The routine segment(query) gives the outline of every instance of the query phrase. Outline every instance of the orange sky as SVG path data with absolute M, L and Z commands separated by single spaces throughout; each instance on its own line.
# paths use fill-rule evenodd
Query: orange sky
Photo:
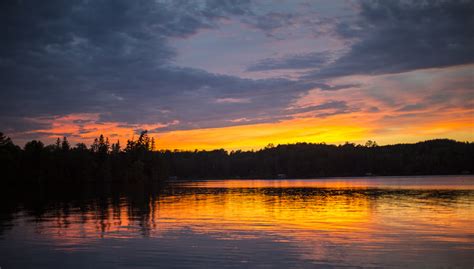
M 179 149 L 184 150 L 224 148 L 229 150 L 238 149 L 259 149 L 272 142 L 274 145 L 301 142 L 324 142 L 334 144 L 338 144 L 346 142 L 363 143 L 368 140 L 374 140 L 381 144 L 388 144 L 408 142 L 414 142 L 437 138 L 449 138 L 461 141 L 474 141 L 474 122 L 472 116 L 472 110 L 460 110 L 448 111 L 434 115 L 427 115 L 422 118 L 414 118 L 385 120 L 384 126 L 379 124 L 382 118 L 392 113 L 377 114 L 362 112 L 351 113 L 322 118 L 300 118 L 274 123 L 270 123 L 234 126 L 230 127 L 174 131 L 150 134 L 158 140 L 158 149 Z M 72 118 L 95 118 L 97 115 L 72 115 L 56 119 L 51 129 L 45 130 L 54 133 L 48 137 L 52 140 L 64 133 L 73 133 L 79 135 L 68 138 L 72 143 L 81 141 L 90 143 L 93 139 L 101 134 L 108 136 L 113 143 L 118 139 L 124 144 L 126 140 L 138 136 L 133 134 L 133 128 L 121 127 L 119 123 L 93 123 L 83 127 L 71 123 Z M 142 125 L 136 126 L 145 129 L 155 128 L 160 125 Z M 83 133 L 79 134 L 81 128 Z
M 175 149 L 186 150 L 223 148 L 229 150 L 244 149 L 242 150 L 259 149 L 271 143 L 275 145 L 300 142 L 306 142 L 338 144 L 349 142 L 362 144 L 369 140 L 375 140 L 379 144 L 409 143 L 438 138 L 447 138 L 463 141 L 474 141 L 474 101 L 471 86 L 473 79 L 469 74 L 473 71 L 473 66 L 461 66 L 442 69 L 428 69 L 399 74 L 376 76 L 354 76 L 335 79 L 330 83 L 343 84 L 351 81 L 359 83 L 358 87 L 337 91 L 322 91 L 316 88 L 300 96 L 286 108 L 281 108 L 288 113 L 287 119 L 265 123 L 236 125 L 236 119 L 228 119 L 232 126 L 212 128 L 198 128 L 183 130 L 159 129 L 165 127 L 172 127 L 180 122 L 176 120 L 166 124 L 134 124 L 101 120 L 99 113 L 84 113 L 42 118 L 26 118 L 33 123 L 48 126 L 48 128 L 34 130 L 22 133 L 11 134 L 17 144 L 21 144 L 31 139 L 15 140 L 19 136 L 26 136 L 52 143 L 59 137 L 66 135 L 73 144 L 80 142 L 90 143 L 102 133 L 113 142 L 120 140 L 123 146 L 127 139 L 136 138 L 140 130 L 157 130 L 148 133 L 157 139 L 157 149 Z M 304 110 L 305 108 L 337 101 L 348 105 L 343 111 L 332 108 L 325 108 L 317 110 Z

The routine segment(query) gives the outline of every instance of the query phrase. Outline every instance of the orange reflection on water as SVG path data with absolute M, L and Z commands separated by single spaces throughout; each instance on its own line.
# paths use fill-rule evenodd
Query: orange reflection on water
M 252 230 L 270 230 L 274 231 L 276 227 L 283 230 L 296 229 L 333 230 L 344 227 L 352 230 L 362 228 L 355 223 L 363 224 L 370 218 L 369 203 L 366 197 L 358 196 L 349 197 L 342 195 L 336 195 L 315 197 L 310 196 L 306 197 L 298 194 L 289 195 L 271 194 L 260 192 L 256 190 L 240 191 L 228 191 L 224 193 L 210 193 L 174 196 L 158 201 L 159 205 L 155 214 L 159 218 L 167 221 L 161 221 L 160 229 L 173 229 L 184 226 L 194 226 L 201 232 L 208 231 Z
M 382 247 L 404 252 L 407 245 L 414 249 L 430 248 L 429 244 L 453 244 L 454 248 L 474 250 L 474 193 L 470 191 L 427 189 L 374 189 L 367 183 L 364 188 L 350 189 L 351 181 L 339 179 L 334 181 L 310 180 L 289 181 L 250 180 L 210 181 L 182 184 L 158 196 L 123 197 L 116 205 L 111 201 L 103 207 L 94 206 L 84 212 L 72 211 L 68 216 L 60 212 L 46 216 L 49 221 L 39 224 L 38 231 L 54 241 L 57 247 L 75 251 L 85 245 L 97 244 L 101 238 L 127 239 L 147 237 L 160 238 L 175 236 L 178 241 L 188 242 L 189 238 L 183 232 L 190 231 L 194 234 L 205 234 L 217 240 L 236 240 L 270 238 L 276 242 L 283 242 L 297 246 L 305 258 L 316 260 L 330 258 L 332 254 L 326 246 L 342 246 L 359 255 L 364 251 L 375 251 Z M 453 186 L 462 186 L 463 178 L 453 179 Z M 374 179 L 360 179 L 360 185 L 365 180 L 373 183 Z M 432 186 L 438 186 L 435 178 Z
M 350 178 L 310 179 L 298 180 L 299 179 L 281 180 L 275 180 L 235 179 L 198 181 L 183 183 L 180 185 L 192 188 L 313 188 L 336 189 L 369 189 L 373 188 L 384 189 L 406 189 L 429 190 L 445 189 L 454 190 L 474 190 L 474 185 L 471 178 L 459 176 L 451 176 L 449 181 L 443 177 L 431 177 L 430 182 L 426 182 L 425 177 L 413 177 L 382 177 Z

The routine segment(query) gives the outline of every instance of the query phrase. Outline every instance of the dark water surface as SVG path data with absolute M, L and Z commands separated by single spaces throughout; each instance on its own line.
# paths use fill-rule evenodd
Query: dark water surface
M 474 176 L 447 176 L 443 177 L 408 177 L 294 180 L 242 180 L 183 182 L 165 188 L 154 186 L 115 186 L 62 190 L 38 189 L 18 195 L 4 190 L 0 219 L 0 265 L 1 269 L 16 268 L 218 268 L 226 267 L 305 268 L 387 268 L 474 268 Z

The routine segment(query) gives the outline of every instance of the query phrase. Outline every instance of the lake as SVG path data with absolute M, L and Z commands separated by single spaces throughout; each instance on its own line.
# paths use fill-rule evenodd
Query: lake
M 0 220 L 0 265 L 1 269 L 18 268 L 219 268 L 227 267 L 261 268 L 387 268 L 474 268 L 474 176 L 436 176 L 431 177 L 383 177 L 298 180 L 214 180 L 187 182 L 176 182 L 168 186 L 113 186 L 74 188 L 64 190 L 38 189 L 18 194 L 5 191 Z

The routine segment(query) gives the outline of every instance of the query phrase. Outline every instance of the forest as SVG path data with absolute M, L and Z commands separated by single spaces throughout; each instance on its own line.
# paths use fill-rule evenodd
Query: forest
M 185 151 L 156 150 L 155 140 L 143 130 L 137 140 L 128 140 L 122 148 L 119 141 L 110 143 L 108 138 L 101 135 L 89 146 L 82 143 L 71 146 L 66 137 L 57 139 L 56 144 L 44 145 L 41 141 L 33 140 L 29 142 L 22 148 L 14 144 L 10 138 L 0 132 L 0 158 L 1 184 L 19 185 L 24 184 L 30 185 L 51 183 L 56 184 L 111 182 L 129 183 L 140 182 L 164 182 L 170 180 L 181 180 L 231 178 L 304 178 L 346 176 L 379 176 L 469 174 L 474 171 L 474 142 L 462 142 L 446 139 L 438 139 L 410 144 L 400 144 L 379 146 L 375 141 L 369 141 L 363 145 L 348 143 L 337 145 L 321 143 L 302 143 L 279 145 L 275 146 L 271 144 L 262 149 L 254 151 L 228 151 L 221 149 L 207 151 L 203 150 Z

